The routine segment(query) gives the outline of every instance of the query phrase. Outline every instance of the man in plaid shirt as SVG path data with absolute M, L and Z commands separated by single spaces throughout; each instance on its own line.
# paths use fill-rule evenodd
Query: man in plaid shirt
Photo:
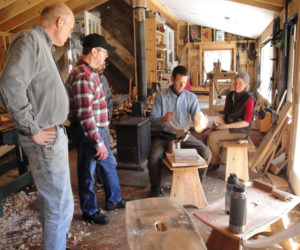
M 67 81 L 67 87 L 70 99 L 70 106 L 71 134 L 77 147 L 78 155 L 77 161 L 78 175 L 78 185 L 81 209 L 83 213 L 83 219 L 96 224 L 108 224 L 109 218 L 98 210 L 97 205 L 96 195 L 93 189 L 95 168 L 97 163 L 103 168 L 103 180 L 106 204 L 106 210 L 112 210 L 125 207 L 125 201 L 121 199 L 121 192 L 116 167 L 117 163 L 110 149 L 108 139 L 105 132 L 105 127 L 109 125 L 107 106 L 103 89 L 97 69 L 100 65 L 104 64 L 109 52 L 113 52 L 116 48 L 107 43 L 103 36 L 96 34 L 91 34 L 83 38 L 83 54 L 77 65 L 70 74 Z

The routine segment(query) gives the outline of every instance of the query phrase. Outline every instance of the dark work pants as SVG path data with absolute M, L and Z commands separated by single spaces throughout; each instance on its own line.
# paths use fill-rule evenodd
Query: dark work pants
M 160 187 L 161 179 L 162 158 L 164 154 L 168 149 L 169 143 L 175 138 L 161 137 L 153 137 L 149 157 L 148 167 L 149 171 L 150 182 L 152 187 Z M 211 157 L 211 152 L 209 148 L 201 141 L 195 138 L 194 136 L 190 135 L 187 141 L 181 143 L 181 148 L 195 148 L 200 156 L 209 164 Z M 205 171 L 204 175 L 205 175 L 207 168 L 200 171 Z

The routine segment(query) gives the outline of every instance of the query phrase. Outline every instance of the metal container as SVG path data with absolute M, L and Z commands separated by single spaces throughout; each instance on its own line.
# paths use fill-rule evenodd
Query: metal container
M 239 234 L 244 232 L 245 227 L 246 223 L 247 213 L 247 203 L 246 188 L 244 184 L 242 183 L 238 183 L 233 186 L 233 189 L 230 198 L 230 206 L 229 225 L 229 229 L 231 232 Z
M 239 182 L 239 178 L 237 177 L 235 173 L 230 173 L 230 175 L 228 177 L 226 186 L 225 201 L 225 213 L 228 214 L 229 214 L 230 208 L 230 198 L 231 192 L 233 188 L 233 186 Z

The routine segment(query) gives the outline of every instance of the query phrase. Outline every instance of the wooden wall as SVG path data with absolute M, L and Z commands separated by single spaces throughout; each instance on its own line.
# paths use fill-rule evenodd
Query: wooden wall
M 192 90 L 199 91 L 203 90 L 201 86 L 204 86 L 203 71 L 203 52 L 206 50 L 217 50 L 228 49 L 232 50 L 232 71 L 236 71 L 238 67 L 237 66 L 238 61 L 239 61 L 239 71 L 243 71 L 249 74 L 252 88 L 256 85 L 257 60 L 252 60 L 247 56 L 252 43 L 257 48 L 258 41 L 228 33 L 225 33 L 225 41 L 215 41 L 216 34 L 215 30 L 187 23 L 180 21 L 177 26 L 177 49 L 176 53 L 179 64 L 186 66 L 191 74 L 191 80 Z M 191 36 L 191 32 L 193 33 L 193 37 Z M 202 36 L 205 32 L 206 36 Z M 238 56 L 240 60 L 237 60 Z
M 134 56 L 134 42 L 133 19 L 133 11 L 132 6 L 127 3 L 127 1 L 121 0 L 111 0 L 104 4 L 103 4 L 97 8 L 101 14 L 102 33 L 111 44 L 117 47 L 117 50 L 109 56 L 108 61 L 110 66 L 106 69 L 105 74 L 107 76 L 109 84 L 119 93 L 128 93 L 129 80 L 134 80 L 134 65 L 135 61 Z

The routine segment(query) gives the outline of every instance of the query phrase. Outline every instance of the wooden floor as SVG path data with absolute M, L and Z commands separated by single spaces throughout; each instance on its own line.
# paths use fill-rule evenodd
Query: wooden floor
M 4 203 L 4 217 L 0 219 L 0 249 L 41 249 L 42 235 L 41 226 L 38 219 L 39 215 L 39 206 L 38 195 L 33 185 L 7 198 Z M 71 228 L 67 236 L 67 246 L 71 249 L 129 249 L 126 241 L 125 210 L 117 210 L 109 212 L 103 211 L 110 217 L 110 224 L 103 226 L 89 224 L 81 220 L 81 212 L 79 205 L 76 170 L 76 154 L 75 150 L 70 150 L 70 164 L 72 185 L 75 203 L 75 210 Z M 128 171 L 124 175 L 124 171 L 119 173 L 122 192 L 122 197 L 129 200 L 147 198 L 149 193 L 148 175 L 147 172 L 142 172 Z M 224 197 L 225 188 L 224 176 L 225 172 L 223 167 L 208 175 L 203 183 L 203 187 L 208 203 Z M 194 220 L 204 240 L 204 242 L 208 237 L 211 229 L 199 221 Z M 102 209 L 104 206 L 104 193 L 102 188 L 95 187 L 99 204 Z M 294 222 L 300 221 L 300 209 L 298 208 L 291 211 L 290 216 Z M 165 195 L 168 195 L 168 189 L 170 185 L 170 176 L 164 174 Z M 12 178 L 16 173 L 11 172 L 6 175 L 6 180 Z M 196 208 L 187 208 L 187 211 L 192 215 Z M 261 177 L 250 173 L 250 179 Z

